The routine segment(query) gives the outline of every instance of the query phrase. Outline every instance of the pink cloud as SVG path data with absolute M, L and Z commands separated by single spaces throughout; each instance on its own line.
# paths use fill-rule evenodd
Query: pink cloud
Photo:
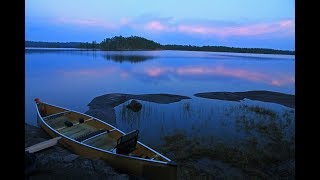
M 294 33 L 295 22 L 292 18 L 291 20 L 286 20 L 270 23 L 262 23 L 243 25 L 234 25 L 226 26 L 207 24 L 209 25 L 185 24 L 178 23 L 174 24 L 171 24 L 154 20 L 149 22 L 145 22 L 144 29 L 146 30 L 160 32 L 177 32 L 196 35 L 207 35 L 223 37 L 232 36 L 251 36 L 267 34 L 271 33 L 278 34 L 276 33 L 288 34 L 293 35 Z
M 107 29 L 114 29 L 118 27 L 116 24 L 109 22 L 98 19 L 73 19 L 61 18 L 56 20 L 57 23 L 61 23 L 73 25 L 83 26 L 90 27 L 90 26 L 99 27 Z
M 274 23 L 265 23 L 246 25 L 233 26 L 225 27 L 221 27 L 212 25 L 210 26 L 188 25 L 179 25 L 177 29 L 180 32 L 192 34 L 212 35 L 221 36 L 219 37 L 234 36 L 248 36 L 261 35 L 270 33 L 285 32 L 290 32 L 293 36 L 294 32 L 294 20 L 285 20 L 287 21 L 282 21 Z
M 166 33 L 170 32 L 175 33 L 181 33 L 193 35 L 218 36 L 218 37 L 239 36 L 254 36 L 268 34 L 273 34 L 282 36 L 285 35 L 294 35 L 295 31 L 295 19 L 290 19 L 273 22 L 265 23 L 246 24 L 232 25 L 222 25 L 209 23 L 205 24 L 189 24 L 191 23 L 186 24 L 182 22 L 176 21 L 173 23 L 167 19 L 167 21 L 154 19 L 154 20 L 145 21 L 141 22 L 134 19 L 130 19 L 125 17 L 121 17 L 118 21 L 114 22 L 98 19 L 73 19 L 61 18 L 56 20 L 56 23 L 61 23 L 88 27 L 89 26 L 100 27 L 105 29 L 109 29 L 113 30 L 122 28 L 124 26 L 129 27 L 134 30 L 145 31 L 158 32 L 162 32 Z
M 146 23 L 145 28 L 145 29 L 149 30 L 164 31 L 171 31 L 171 28 L 169 26 L 165 25 L 158 21 L 153 21 Z

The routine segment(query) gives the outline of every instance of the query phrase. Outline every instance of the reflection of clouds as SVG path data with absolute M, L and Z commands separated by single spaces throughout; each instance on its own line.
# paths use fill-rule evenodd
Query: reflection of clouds
M 121 76 L 124 80 L 125 79 L 129 77 L 129 73 L 127 72 L 120 72 L 120 78 Z
M 149 68 L 145 68 L 144 70 L 147 75 L 152 77 L 156 77 L 164 74 L 173 70 L 172 68 L 158 67 L 153 67 Z
M 274 86 L 294 85 L 296 79 L 292 76 L 285 74 L 271 74 L 246 70 L 237 68 L 228 68 L 221 66 L 199 66 L 195 67 L 187 66 L 183 67 L 153 66 L 133 66 L 130 68 L 121 68 L 121 66 L 116 66 L 104 68 L 85 69 L 65 71 L 61 72 L 65 77 L 74 77 L 78 76 L 95 77 L 100 77 L 107 76 L 113 74 L 117 74 L 123 79 L 127 79 L 132 78 L 139 79 L 143 81 L 147 81 L 168 80 L 173 77 L 186 80 L 196 78 L 199 80 L 206 79 L 214 77 L 233 78 L 255 82 L 268 84 Z
M 154 78 L 168 74 L 179 76 L 183 78 L 186 78 L 190 76 L 201 78 L 204 78 L 210 76 L 221 76 L 235 78 L 264 83 L 276 86 L 280 86 L 290 84 L 294 84 L 295 82 L 294 77 L 286 75 L 281 75 L 275 76 L 268 74 L 257 72 L 240 69 L 226 68 L 221 66 L 213 67 L 180 67 L 176 68 L 160 67 L 152 67 L 145 69 L 145 73 L 150 77 Z
M 109 75 L 114 73 L 119 70 L 118 69 L 114 67 L 108 67 L 108 68 L 90 69 L 82 69 L 76 70 L 64 71 L 60 72 L 62 73 L 64 77 L 72 77 L 83 76 L 100 77 L 107 75 Z

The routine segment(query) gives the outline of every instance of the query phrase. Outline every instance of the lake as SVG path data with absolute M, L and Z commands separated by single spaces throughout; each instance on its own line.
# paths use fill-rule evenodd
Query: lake
M 290 55 L 273 55 L 230 53 L 183 51 L 83 51 L 73 49 L 66 50 L 53 49 L 26 49 L 25 58 L 25 122 L 36 126 L 36 112 L 33 100 L 37 97 L 45 102 L 81 112 L 86 112 L 88 108 L 88 103 L 94 98 L 101 95 L 112 93 L 145 94 L 162 93 L 184 95 L 192 98 L 169 104 L 160 104 L 144 101 L 140 101 L 143 105 L 141 111 L 136 113 L 129 110 L 125 107 L 129 101 L 115 107 L 116 117 L 115 125 L 126 133 L 134 129 L 140 129 L 139 140 L 160 150 L 162 146 L 170 147 L 167 137 L 173 137 L 177 136 L 180 141 L 183 137 L 186 142 L 191 139 L 207 146 L 217 146 L 217 142 L 222 142 L 227 145 L 239 147 L 253 141 L 262 148 L 270 145 L 270 140 L 276 139 L 282 142 L 294 142 L 294 109 L 277 104 L 257 101 L 247 99 L 237 102 L 200 98 L 193 95 L 197 93 L 221 91 L 233 92 L 257 90 L 266 90 L 295 95 L 295 57 Z M 167 148 L 161 151 L 166 152 Z

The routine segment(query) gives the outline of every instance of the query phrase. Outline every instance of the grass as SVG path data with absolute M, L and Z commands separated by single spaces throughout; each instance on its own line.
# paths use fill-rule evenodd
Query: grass
M 184 103 L 183 106 L 184 109 L 189 112 L 190 110 L 190 103 L 188 102 L 186 103 Z
M 160 149 L 163 153 L 171 155 L 169 157 L 178 162 L 180 168 L 178 173 L 180 177 L 188 177 L 199 174 L 203 174 L 205 173 L 193 166 L 197 159 L 204 157 L 214 160 L 220 160 L 233 166 L 240 169 L 250 177 L 267 178 L 268 176 L 263 170 L 274 164 L 294 157 L 294 151 L 288 142 L 271 142 L 259 148 L 258 144 L 258 139 L 251 137 L 240 143 L 231 147 L 222 142 L 218 142 L 208 146 L 201 144 L 201 139 L 188 139 L 184 134 L 177 134 L 172 136 L 168 136 L 164 138 L 166 144 Z M 214 174 L 206 174 L 207 177 L 214 177 Z
M 241 105 L 240 108 L 241 109 L 247 110 L 255 113 L 261 115 L 265 116 L 269 116 L 273 119 L 277 117 L 277 113 L 269 109 L 264 108 L 259 106 L 255 106 Z
M 267 179 L 281 176 L 281 174 L 271 174 L 267 171 L 271 167 L 291 159 L 295 159 L 295 136 L 294 131 L 288 132 L 290 128 L 294 130 L 294 111 L 288 109 L 281 114 L 269 109 L 257 106 L 240 105 L 226 110 L 230 112 L 224 115 L 230 116 L 234 115 L 235 119 L 235 124 L 239 131 L 244 131 L 247 135 L 235 144 L 230 145 L 225 141 L 219 141 L 216 139 L 208 144 L 203 144 L 204 140 L 200 138 L 195 138 L 191 139 L 181 133 L 163 138 L 165 144 L 159 149 L 179 164 L 178 176 L 181 180 L 190 177 L 207 177 L 204 179 L 215 179 L 217 174 L 205 172 L 196 167 L 196 161 L 202 158 L 207 158 L 215 161 L 219 160 L 241 170 L 249 179 Z M 288 172 L 292 172 L 292 169 L 287 169 Z M 225 178 L 230 178 L 227 173 Z M 287 176 L 293 177 L 292 173 Z M 253 112 L 253 114 L 247 112 Z

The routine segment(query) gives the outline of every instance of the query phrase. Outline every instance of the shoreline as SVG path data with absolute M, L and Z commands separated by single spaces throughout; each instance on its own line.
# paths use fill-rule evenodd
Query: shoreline
M 264 102 L 268 102 L 280 104 L 287 107 L 294 108 L 295 108 L 295 95 L 286 94 L 277 92 L 269 91 L 246 91 L 244 92 L 210 92 L 198 93 L 194 94 L 194 96 L 203 98 L 214 99 L 230 101 L 238 101 L 238 102 L 246 98 L 248 99 L 261 101 Z
M 295 159 L 288 155 L 290 159 L 283 159 L 278 163 L 269 164 L 263 161 L 256 156 L 251 159 L 256 160 L 261 160 L 260 165 L 267 169 L 247 169 L 239 165 L 234 167 L 235 162 L 229 162 L 230 158 L 237 158 L 241 160 L 248 158 L 244 152 L 240 151 L 236 153 L 231 149 L 223 145 L 215 147 L 214 153 L 211 147 L 200 146 L 197 142 L 190 141 L 184 136 L 179 135 L 166 136 L 166 144 L 161 147 L 157 147 L 162 153 L 164 152 L 180 163 L 178 179 L 184 179 L 190 177 L 196 177 L 195 174 L 202 173 L 203 177 L 251 177 L 250 173 L 255 172 L 262 177 L 270 177 L 266 172 L 269 172 L 278 177 L 282 176 L 277 170 L 280 166 L 287 174 L 284 176 L 294 177 L 294 165 Z M 103 161 L 98 159 L 94 160 L 85 158 L 72 153 L 59 145 L 35 153 L 37 158 L 36 161 L 37 172 L 32 174 L 31 178 L 45 179 L 49 177 L 61 178 L 66 177 L 101 179 L 101 178 L 124 179 L 128 179 L 137 178 L 117 171 Z M 115 120 L 115 112 L 114 107 L 133 99 L 163 104 L 168 104 L 181 101 L 185 99 L 193 99 L 191 97 L 169 94 L 142 94 L 138 95 L 130 94 L 112 93 L 93 98 L 89 104 L 89 110 L 84 113 L 98 118 L 111 124 L 113 119 Z M 217 92 L 197 93 L 193 95 L 198 97 L 231 101 L 240 101 L 245 98 L 264 100 L 264 102 L 277 101 L 273 103 L 287 103 L 287 105 L 295 107 L 294 100 L 295 95 L 291 95 L 268 91 L 248 91 L 246 92 Z M 40 128 L 25 124 L 25 148 L 51 138 Z M 281 139 L 270 144 L 286 148 L 291 149 L 288 143 Z M 272 131 L 275 127 L 270 125 L 263 129 L 270 130 L 272 138 L 278 136 Z M 183 144 L 189 144 L 188 151 L 182 152 L 178 154 L 173 154 L 182 150 Z M 224 157 L 227 152 L 229 159 Z M 267 136 L 269 131 L 265 131 Z M 263 155 L 269 157 L 267 153 Z M 252 141 L 244 141 L 249 143 Z
M 58 144 L 54 146 L 31 154 L 35 156 L 34 164 L 33 162 L 34 167 L 30 169 L 25 169 L 25 178 L 30 179 L 63 179 L 67 178 L 76 179 L 104 179 L 109 178 L 113 179 L 126 180 L 131 179 L 131 176 L 127 174 L 123 174 L 117 171 L 105 162 L 103 160 L 86 158 L 75 154 L 62 147 L 62 146 Z M 41 142 L 51 139 L 51 137 L 47 134 L 40 128 L 25 123 L 25 148 Z
M 106 52 L 113 51 L 119 52 L 126 51 L 138 51 L 136 52 L 143 51 L 184 51 L 189 52 L 187 51 L 196 52 L 204 52 L 219 53 L 223 54 L 224 53 L 230 53 L 246 55 L 251 55 L 249 54 L 256 55 L 270 55 L 289 56 L 295 56 L 295 54 L 291 54 L 271 53 L 263 53 L 245 52 L 238 52 L 220 51 L 208 51 L 186 50 L 180 49 L 182 50 L 166 49 L 139 49 L 141 50 L 136 49 L 118 50 L 112 50 L 94 49 L 75 48 L 66 48 L 60 47 L 62 48 L 52 47 L 25 47 L 25 50 L 44 50 L 55 51 L 53 50 L 60 51 L 102 51 Z
M 170 94 L 143 94 L 139 95 L 129 94 L 115 93 L 111 93 L 96 97 L 88 104 L 89 110 L 84 113 L 98 118 L 113 125 L 117 124 L 116 123 L 116 116 L 114 107 L 133 99 L 151 102 L 162 104 L 167 104 L 171 103 L 178 102 L 185 99 L 193 99 L 190 97 L 185 96 Z M 215 99 L 229 101 L 236 101 L 238 102 L 246 98 L 248 99 L 271 103 L 275 103 L 291 108 L 295 109 L 295 95 L 286 94 L 277 92 L 267 91 L 248 91 L 244 92 L 213 92 L 197 93 L 193 96 L 210 99 Z
M 113 125 L 115 125 L 116 120 L 116 116 L 114 108 L 115 107 L 131 99 L 133 99 L 151 102 L 162 104 L 167 104 L 171 103 L 178 102 L 184 99 L 191 99 L 190 97 L 170 94 L 143 94 L 139 95 L 129 94 L 115 93 L 111 93 L 96 97 L 88 104 L 89 108 L 90 109 L 84 113 L 98 118 L 109 123 Z

